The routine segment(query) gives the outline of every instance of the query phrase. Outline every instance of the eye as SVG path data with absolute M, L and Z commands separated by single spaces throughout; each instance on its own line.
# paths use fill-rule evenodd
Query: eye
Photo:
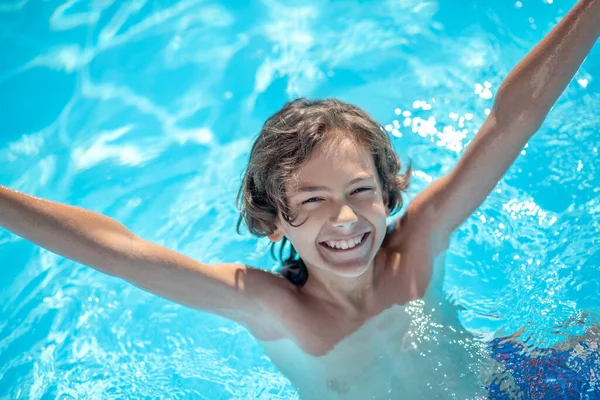
M 314 203 L 323 199 L 317 197 L 313 197 L 301 202 L 301 204 L 305 204 Z
M 373 188 L 369 187 L 362 187 L 355 189 L 351 194 L 364 192 L 366 191 L 373 190 Z

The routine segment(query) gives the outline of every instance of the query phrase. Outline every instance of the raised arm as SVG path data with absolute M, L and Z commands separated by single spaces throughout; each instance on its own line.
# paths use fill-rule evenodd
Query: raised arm
M 141 288 L 190 307 L 221 315 L 247 325 L 258 337 L 276 334 L 279 328 L 277 319 L 272 317 L 277 313 L 277 304 L 284 305 L 289 293 L 287 281 L 268 272 L 247 267 L 241 264 L 228 264 L 206 265 L 181 254 L 145 240 L 135 235 L 119 222 L 101 214 L 81 208 L 34 197 L 0 186 L 0 226 L 53 252 L 111 275 L 123 278 Z M 277 298 L 279 302 L 272 302 L 273 298 Z
M 434 182 L 412 201 L 404 217 L 404 224 L 412 224 L 429 233 L 433 241 L 433 252 L 437 254 L 446 248 L 450 234 L 476 210 L 500 180 L 530 138 L 540 127 L 552 106 L 569 83 L 600 34 L 600 0 L 580 0 L 537 46 L 511 71 L 499 87 L 491 112 L 453 170 L 447 175 Z

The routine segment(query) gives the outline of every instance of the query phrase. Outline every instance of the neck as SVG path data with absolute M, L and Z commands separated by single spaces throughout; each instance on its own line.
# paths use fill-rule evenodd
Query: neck
M 375 297 L 374 294 L 375 277 L 374 268 L 375 263 L 373 260 L 370 265 L 362 275 L 354 277 L 346 277 L 323 270 L 316 267 L 309 267 L 309 277 L 302 290 L 315 297 L 333 304 L 344 311 L 350 314 L 361 314 L 368 310 L 373 306 Z

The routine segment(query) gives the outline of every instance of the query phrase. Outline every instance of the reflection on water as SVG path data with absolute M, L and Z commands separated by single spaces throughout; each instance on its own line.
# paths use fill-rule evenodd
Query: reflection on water
M 4 55 L 0 60 L 0 183 L 24 192 L 85 207 L 114 217 L 142 236 L 206 262 L 239 261 L 266 268 L 275 266 L 266 251 L 266 241 L 235 233 L 235 196 L 252 140 L 266 118 L 294 96 L 336 97 L 362 106 L 387 127 L 403 160 L 410 157 L 416 170 L 411 196 L 450 170 L 485 118 L 499 83 L 519 60 L 575 2 L 522 2 L 490 4 L 472 1 L 384 1 L 380 2 L 272 1 L 253 2 L 68 0 L 62 4 L 22 0 L 0 2 L 0 39 Z M 185 309 L 56 256 L 2 231 L 0 244 L 0 397 L 16 398 L 66 394 L 153 396 L 168 391 L 172 397 L 225 398 L 292 398 L 295 392 L 245 330 L 225 320 Z M 598 177 L 600 96 L 598 89 L 600 58 L 595 48 L 539 132 L 482 207 L 457 231 L 447 256 L 446 290 L 452 301 L 461 306 L 460 321 L 482 341 L 520 331 L 528 346 L 549 347 L 572 335 L 582 334 L 598 312 L 600 204 Z

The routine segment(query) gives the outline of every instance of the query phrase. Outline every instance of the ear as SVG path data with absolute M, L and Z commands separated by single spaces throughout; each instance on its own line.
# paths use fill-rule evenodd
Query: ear
M 268 237 L 271 241 L 276 242 L 280 241 L 283 238 L 284 234 L 278 229 L 276 229 L 273 233 L 268 235 Z

